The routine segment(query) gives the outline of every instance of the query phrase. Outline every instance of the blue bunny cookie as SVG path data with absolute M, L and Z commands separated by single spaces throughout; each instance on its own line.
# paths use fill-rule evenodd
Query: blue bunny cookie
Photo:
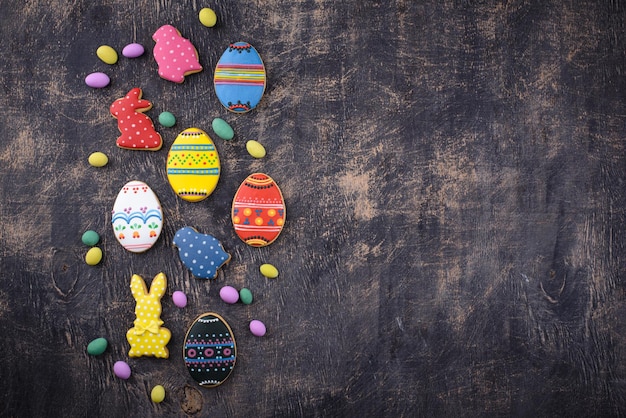
M 214 279 L 217 275 L 218 269 L 228 263 L 231 257 L 223 248 L 221 243 L 213 236 L 206 234 L 202 234 L 190 227 L 183 227 L 176 232 L 173 242 L 179 251 L 179 256 L 184 265 L 190 270 L 195 277 L 207 279 Z

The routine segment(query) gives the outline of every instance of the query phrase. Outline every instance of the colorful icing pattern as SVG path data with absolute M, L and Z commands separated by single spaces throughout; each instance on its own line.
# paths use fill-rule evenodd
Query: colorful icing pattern
M 222 317 L 215 313 L 205 313 L 198 317 L 191 326 L 185 337 L 183 351 L 183 359 L 188 370 L 194 380 L 204 387 L 216 387 L 225 381 L 231 373 L 235 364 L 237 355 L 235 340 L 231 328 Z
M 143 91 L 139 88 L 132 88 L 125 97 L 116 100 L 110 107 L 110 112 L 114 118 L 118 120 L 118 128 L 121 133 L 116 142 L 117 146 L 124 149 L 158 151 L 162 146 L 163 142 L 161 136 L 155 129 L 153 122 L 148 116 L 142 113 L 152 109 L 152 103 L 147 100 L 141 99 Z
M 123 247 L 129 251 L 137 253 L 145 251 L 152 247 L 160 235 L 163 221 L 163 213 L 158 198 L 146 183 L 139 181 L 130 181 L 120 190 L 114 204 L 112 212 L 112 225 L 116 239 Z
M 162 309 L 160 300 L 165 293 L 167 285 L 167 280 L 164 273 L 159 273 L 152 281 L 149 292 L 144 281 L 140 276 L 135 274 L 131 278 L 131 292 L 136 302 L 134 326 L 128 330 L 126 337 L 131 347 L 128 355 L 130 357 L 153 356 L 159 358 L 169 358 L 169 352 L 166 346 L 171 338 L 171 332 L 166 328 L 162 327 L 163 323 L 160 317 Z
M 159 67 L 158 72 L 159 76 L 167 80 L 178 83 L 182 83 L 186 75 L 199 72 L 203 69 L 199 62 L 197 50 L 189 40 L 181 36 L 180 32 L 174 27 L 170 25 L 164 25 L 157 30 L 153 35 L 153 39 L 156 43 L 153 52 L 154 57 Z
M 167 174 L 169 183 L 176 194 L 183 199 L 192 202 L 200 201 L 208 197 L 216 188 L 220 174 L 220 162 L 218 153 L 212 140 L 203 130 L 196 128 L 188 128 L 178 135 L 171 147 L 167 159 Z
M 229 45 L 217 63 L 214 75 L 214 83 L 216 94 L 222 105 L 232 112 L 245 113 L 255 108 L 259 103 L 264 93 L 266 85 L 266 71 L 260 56 L 253 46 L 245 42 L 237 42 Z
M 278 236 L 282 230 L 286 215 L 286 210 L 282 194 L 278 186 L 271 177 L 262 173 L 256 173 L 247 177 L 236 192 L 233 202 L 231 216 L 236 234 L 246 243 L 255 247 L 261 247 L 271 244 Z
M 217 275 L 219 269 L 230 261 L 231 255 L 225 252 L 221 243 L 214 237 L 208 234 L 202 234 L 190 227 L 185 227 L 178 230 L 175 235 L 173 242 L 178 249 L 180 258 L 183 263 L 192 273 L 195 277 L 207 279 L 214 279 Z

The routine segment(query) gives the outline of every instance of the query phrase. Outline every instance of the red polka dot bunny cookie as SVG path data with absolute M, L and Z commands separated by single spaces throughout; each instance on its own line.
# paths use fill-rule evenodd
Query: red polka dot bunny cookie
M 152 109 L 152 104 L 150 101 L 141 99 L 143 91 L 139 88 L 132 88 L 125 97 L 116 100 L 110 107 L 110 112 L 114 118 L 118 119 L 118 128 L 122 135 L 117 140 L 117 146 L 121 148 L 133 150 L 139 150 L 158 151 L 162 146 L 163 142 L 161 136 L 155 129 L 153 122 L 148 116 L 142 113 Z
M 165 293 L 167 283 L 165 273 L 159 273 L 153 280 L 149 292 L 144 281 L 139 275 L 133 275 L 131 279 L 131 292 L 136 302 L 135 313 L 136 317 L 133 328 L 129 329 L 126 336 L 131 347 L 128 355 L 130 357 L 153 356 L 159 358 L 169 358 L 169 352 L 166 346 L 171 338 L 171 334 L 170 330 L 161 326 L 163 322 L 160 317 L 162 309 L 160 300 Z

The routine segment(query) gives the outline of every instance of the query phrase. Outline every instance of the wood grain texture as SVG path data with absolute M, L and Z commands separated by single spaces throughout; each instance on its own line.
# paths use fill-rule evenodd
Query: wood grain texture
M 0 164 L 0 363 L 2 416 L 259 416 L 618 416 L 626 414 L 626 343 L 624 275 L 626 78 L 625 3 L 620 0 L 541 1 L 303 1 L 269 0 L 197 2 L 104 0 L 99 2 L 34 0 L 19 6 L 0 0 L 2 73 Z M 193 204 L 177 199 L 166 180 L 165 157 L 178 132 L 195 125 L 209 132 L 213 117 L 226 118 L 237 132 L 233 142 L 215 140 L 223 166 L 218 188 L 208 200 Z M 279 183 L 287 204 L 287 223 L 279 239 L 267 248 L 250 248 L 237 238 L 230 223 L 230 203 L 241 181 L 254 171 L 265 171 Z M 236 336 L 239 356 L 234 372 L 222 386 L 208 390 L 194 385 L 180 356 L 185 333 L 195 316 L 213 310 L 228 320 Z M 268 74 L 267 92 L 258 108 L 247 115 L 231 115 L 218 103 L 212 84 L 212 71 L 228 43 L 241 40 L 251 42 L 263 57 Z M 144 254 L 129 254 L 114 240 L 109 213 L 119 189 L 132 178 L 148 182 L 161 201 L 166 221 L 157 245 Z M 169 281 L 161 318 L 172 332 L 169 359 L 128 359 L 125 335 L 134 318 L 134 301 L 128 289 L 132 273 L 150 279 L 163 270 Z M 134 86 L 155 106 L 147 113 L 154 121 L 165 109 L 178 116 L 175 128 L 157 126 L 166 143 L 160 152 L 133 152 L 116 148 L 117 128 L 108 106 Z M 172 241 L 175 230 L 188 225 L 219 238 L 233 258 L 214 282 L 194 279 L 178 259 Z M 170 23 L 195 44 L 204 70 L 178 85 L 159 79 L 151 52 L 153 31 Z M 146 55 L 108 67 L 94 55 L 98 45 L 109 44 L 119 52 L 130 41 L 146 45 Z M 89 228 L 102 234 L 103 264 L 87 267 L 80 235 Z M 256 299 L 251 306 L 223 304 L 217 292 L 225 284 L 252 289 Z M 94 71 L 107 71 L 113 83 L 102 91 L 86 88 L 83 77 Z M 215 29 L 201 26 L 196 13 L 205 5 L 214 8 L 220 20 Z M 100 335 L 110 340 L 107 352 L 98 358 L 86 355 L 87 343 Z M 253 160 L 244 149 L 248 139 L 259 140 L 269 152 L 264 160 Z M 112 366 L 116 360 L 128 361 L 134 373 L 127 382 L 113 377 Z M 109 154 L 110 164 L 100 170 L 87 165 L 87 156 L 95 150 Z M 260 277 L 257 267 L 266 261 L 277 266 L 282 274 L 273 282 Z M 246 328 L 255 317 L 266 323 L 269 334 L 257 339 Z M 148 392 L 157 383 L 167 388 L 166 401 L 155 406 Z M 179 310 L 170 299 L 176 289 L 188 293 L 189 306 Z

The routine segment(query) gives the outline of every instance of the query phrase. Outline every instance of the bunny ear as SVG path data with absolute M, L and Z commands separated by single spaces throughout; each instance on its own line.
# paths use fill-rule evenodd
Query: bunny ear
M 137 101 L 134 108 L 135 112 L 145 112 L 151 109 L 152 108 L 152 104 L 150 101 L 143 99 L 139 100 L 137 100 Z
M 166 288 L 167 284 L 167 280 L 164 273 L 159 273 L 153 280 L 150 287 L 150 293 L 149 291 L 150 296 L 156 297 L 160 299 L 165 293 Z
M 135 87 L 130 90 L 124 98 L 129 99 L 133 102 L 140 100 L 142 96 L 142 92 L 141 88 Z
M 134 274 L 131 278 L 131 282 L 130 286 L 131 288 L 131 292 L 135 300 L 139 300 L 139 298 L 144 297 L 148 292 L 145 282 L 141 276 Z

